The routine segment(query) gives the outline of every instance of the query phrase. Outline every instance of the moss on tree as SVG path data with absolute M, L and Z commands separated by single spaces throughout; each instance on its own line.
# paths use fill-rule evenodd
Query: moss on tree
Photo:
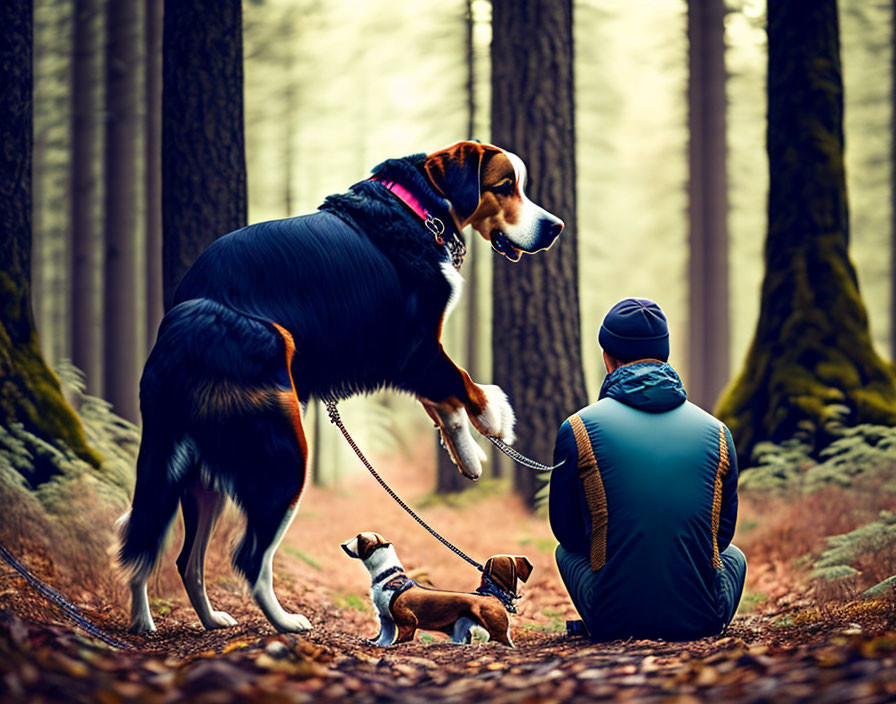
M 793 435 L 801 422 L 809 421 L 816 430 L 813 442 L 816 449 L 828 441 L 823 429 L 835 406 L 847 407 L 847 423 L 896 424 L 896 378 L 893 367 L 877 355 L 872 346 L 866 310 L 859 292 L 855 270 L 848 256 L 849 224 L 843 153 L 843 101 L 836 0 L 770 0 L 768 7 L 769 62 L 768 67 L 768 148 L 770 171 L 769 226 L 765 252 L 766 268 L 757 329 L 742 372 L 722 397 L 717 412 L 733 431 L 740 456 L 747 460 L 758 441 L 780 442 Z

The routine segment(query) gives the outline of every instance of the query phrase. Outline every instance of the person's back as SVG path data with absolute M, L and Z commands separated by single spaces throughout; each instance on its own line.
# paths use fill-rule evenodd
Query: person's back
M 659 358 L 622 363 L 609 356 L 611 369 L 598 402 L 578 412 L 560 427 L 554 460 L 565 464 L 551 474 L 550 521 L 560 545 L 557 552 L 558 568 L 594 640 L 608 640 L 631 637 L 676 640 L 695 638 L 720 632 L 731 619 L 742 589 L 745 566 L 742 553 L 730 544 L 736 517 L 736 462 L 731 435 L 722 423 L 688 401 L 675 370 Z M 602 334 L 603 347 L 629 351 Z M 633 312 L 636 317 L 645 313 L 637 308 L 651 303 L 635 299 Z M 645 349 L 668 355 L 667 338 L 664 347 Z

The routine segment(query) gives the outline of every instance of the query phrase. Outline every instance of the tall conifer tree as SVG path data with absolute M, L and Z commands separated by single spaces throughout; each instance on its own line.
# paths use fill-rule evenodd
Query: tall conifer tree
M 587 402 L 580 343 L 575 185 L 575 159 L 572 1 L 544 2 L 540 0 L 493 0 L 491 141 L 518 154 L 527 165 L 531 179 L 526 190 L 531 199 L 565 220 L 565 230 L 550 251 L 525 256 L 516 264 L 495 255 L 493 269 L 493 380 L 507 392 L 517 416 L 517 449 L 540 461 L 550 461 L 558 426 Z M 540 482 L 528 468 L 516 468 L 516 486 L 526 500 L 532 502 Z
M 765 250 L 766 269 L 756 332 L 742 373 L 723 398 L 718 413 L 733 431 L 739 454 L 747 461 L 757 441 L 783 441 L 800 428 L 814 428 L 817 447 L 828 441 L 824 422 L 843 413 L 848 424 L 868 422 L 892 425 L 896 420 L 896 380 L 892 367 L 873 350 L 866 310 L 860 295 L 855 270 L 848 254 L 849 218 L 843 155 L 843 92 L 837 0 L 770 0 L 768 4 L 768 148 L 770 176 L 767 240 Z

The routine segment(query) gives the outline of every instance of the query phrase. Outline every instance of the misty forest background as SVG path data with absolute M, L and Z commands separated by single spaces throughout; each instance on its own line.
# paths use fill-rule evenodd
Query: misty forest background
M 312 212 L 328 194 L 345 190 L 384 158 L 428 151 L 470 136 L 511 149 L 529 162 L 532 198 L 565 219 L 568 228 L 552 250 L 514 265 L 496 256 L 475 233 L 469 231 L 465 297 L 444 328 L 446 350 L 479 381 L 502 384 L 518 412 L 519 450 L 547 462 L 559 422 L 598 395 L 604 372 L 596 335 L 605 311 L 625 295 L 658 300 L 670 319 L 672 362 L 694 402 L 719 414 L 735 432 L 746 491 L 804 495 L 836 487 L 845 518 L 812 539 L 840 533 L 847 552 L 815 554 L 816 577 L 857 583 L 867 556 L 896 545 L 896 391 L 896 229 L 894 225 L 894 3 L 881 0 L 797 1 L 773 21 L 761 0 L 524 3 L 453 0 L 394 2 L 255 0 L 230 4 L 192 35 L 187 10 L 179 16 L 183 63 L 164 65 L 169 18 L 159 0 L 136 3 L 35 0 L 33 16 L 33 114 L 30 294 L 42 358 L 53 368 L 87 435 L 47 434 L 47 424 L 16 411 L 15 355 L 0 359 L 3 421 L 0 425 L 0 501 L 14 496 L 56 511 L 75 485 L 121 501 L 133 484 L 133 458 L 139 438 L 138 379 L 177 275 L 206 242 L 242 224 Z M 343 418 L 361 446 L 383 460 L 430 446 L 422 467 L 440 493 L 467 488 L 438 445 L 430 423 L 415 401 L 388 391 L 342 403 Z M 362 469 L 315 401 L 306 413 L 315 484 L 338 485 Z M 532 506 L 543 504 L 544 484 L 491 451 L 483 482 L 518 491 Z M 191 119 L 189 96 L 197 65 L 222 88 L 206 122 Z M 191 141 L 223 145 L 238 168 L 211 170 L 190 152 Z M 896 571 L 896 558 L 859 581 L 872 588 Z M 178 122 L 195 130 L 190 137 L 167 132 Z

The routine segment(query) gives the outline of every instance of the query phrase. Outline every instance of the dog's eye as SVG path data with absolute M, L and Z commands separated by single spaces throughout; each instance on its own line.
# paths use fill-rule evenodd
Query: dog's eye
M 513 191 L 514 185 L 513 179 L 509 178 L 505 178 L 500 181 L 490 188 L 489 190 L 502 195 L 511 195 Z

